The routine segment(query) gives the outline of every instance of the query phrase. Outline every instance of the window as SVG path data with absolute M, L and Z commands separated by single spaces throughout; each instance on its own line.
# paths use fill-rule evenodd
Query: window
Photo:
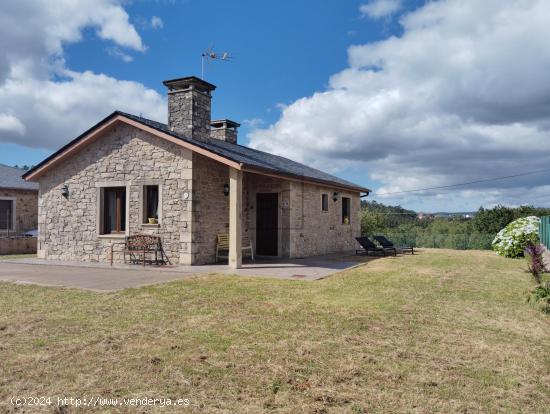
M 344 197 L 342 197 L 342 224 L 350 224 L 350 198 Z
M 322 194 L 322 211 L 326 212 L 329 209 L 328 194 Z
M 124 233 L 126 228 L 126 187 L 112 187 L 103 189 L 103 209 L 102 213 L 103 225 L 103 234 L 111 234 Z
M 159 191 L 159 185 L 147 185 L 143 187 L 143 223 L 147 223 L 154 224 L 158 221 Z
M 0 199 L 0 231 L 5 230 L 13 230 L 14 200 L 7 199 Z

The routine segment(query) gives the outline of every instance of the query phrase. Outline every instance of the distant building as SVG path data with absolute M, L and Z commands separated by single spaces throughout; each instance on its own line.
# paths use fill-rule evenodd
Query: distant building
M 21 176 L 27 171 L 17 168 L 0 164 L 0 235 L 11 234 L 20 234 L 37 228 L 38 206 L 38 183 L 25 181 Z

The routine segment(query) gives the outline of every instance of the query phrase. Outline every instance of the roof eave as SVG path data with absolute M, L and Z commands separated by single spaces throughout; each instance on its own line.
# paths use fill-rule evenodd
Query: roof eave
M 265 168 L 243 164 L 242 170 L 245 172 L 254 173 L 262 175 L 266 175 L 285 179 L 290 179 L 302 182 L 309 182 L 314 184 L 323 185 L 335 188 L 349 190 L 355 192 L 371 193 L 372 191 L 365 187 L 344 184 L 333 181 L 313 178 L 295 174 L 285 173 Z
M 40 190 L 37 188 L 26 188 L 22 187 L 6 186 L 0 186 L 0 190 L 9 190 L 26 191 L 37 192 Z

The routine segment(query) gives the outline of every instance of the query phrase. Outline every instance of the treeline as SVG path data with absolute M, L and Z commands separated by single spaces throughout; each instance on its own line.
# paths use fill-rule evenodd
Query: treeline
M 430 247 L 464 249 L 491 249 L 491 243 L 497 233 L 509 223 L 521 217 L 550 215 L 550 209 L 527 206 L 512 208 L 499 205 L 490 209 L 480 208 L 473 218 L 466 218 L 460 215 L 445 217 L 424 216 L 420 219 L 415 211 L 405 209 L 400 206 L 389 206 L 373 201 L 362 201 L 361 224 L 362 234 L 370 236 L 378 234 L 383 234 L 398 244 L 412 244 L 419 247 Z

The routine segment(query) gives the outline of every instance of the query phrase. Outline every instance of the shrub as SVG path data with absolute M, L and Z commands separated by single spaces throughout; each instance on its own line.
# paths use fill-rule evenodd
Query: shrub
M 502 256 L 513 258 L 522 257 L 527 246 L 537 244 L 539 243 L 539 227 L 540 219 L 534 216 L 530 216 L 515 220 L 509 224 L 497 234 L 492 244 L 496 253 Z
M 539 244 L 534 245 L 530 245 L 525 249 L 525 253 L 528 259 L 528 269 L 533 276 L 537 284 L 541 285 L 541 274 L 547 271 L 544 261 L 543 257 L 544 247 Z
M 536 308 L 540 309 L 544 313 L 550 314 L 550 282 L 548 282 L 544 285 L 539 285 L 534 288 L 528 293 L 527 298 L 527 302 Z

